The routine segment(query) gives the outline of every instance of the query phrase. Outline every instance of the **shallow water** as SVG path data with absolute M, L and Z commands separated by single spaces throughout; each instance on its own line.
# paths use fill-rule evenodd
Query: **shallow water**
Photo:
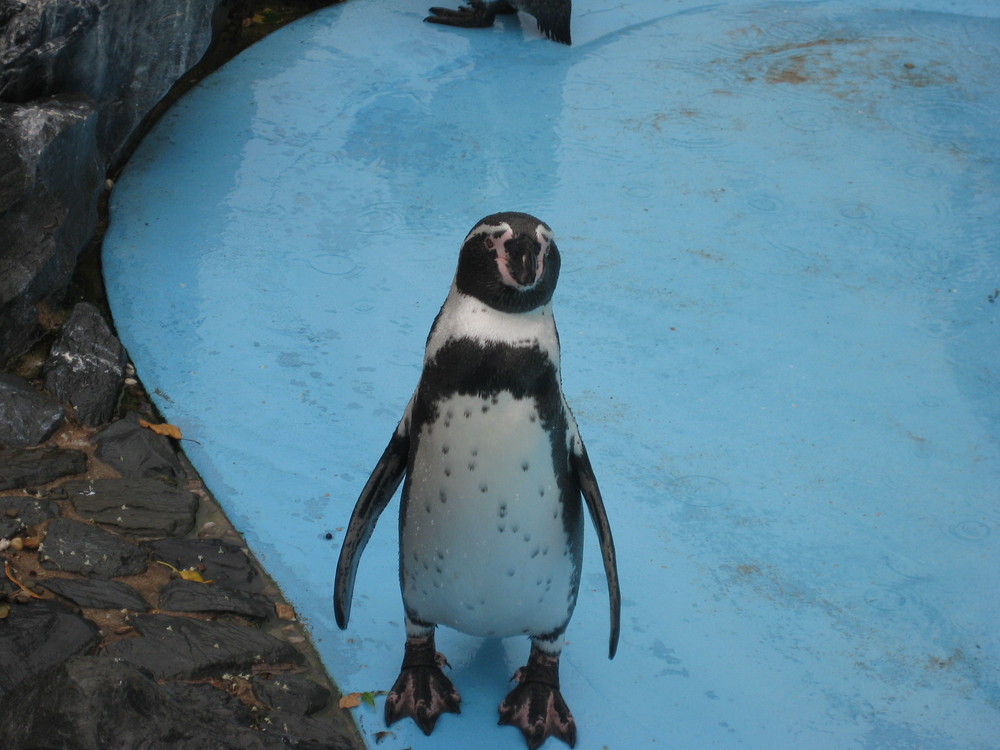
M 1000 6 L 987 0 L 932 2 L 695 3 L 634 0 L 623 8 L 576 0 L 572 49 L 538 38 L 530 19 L 505 18 L 491 31 L 462 31 L 420 23 L 424 7 L 409 0 L 353 0 L 283 28 L 207 79 L 169 112 L 136 153 L 115 189 L 103 263 L 118 331 L 159 407 L 192 440 L 183 446 L 230 516 L 311 628 L 326 666 L 346 692 L 388 689 L 397 673 L 404 637 L 396 571 L 396 502 L 387 511 L 361 563 L 350 629 L 339 632 L 332 617 L 333 567 L 350 510 L 417 382 L 425 335 L 449 288 L 461 239 L 480 216 L 506 209 L 533 212 L 553 226 L 564 261 L 555 307 L 563 346 L 563 380 L 602 485 L 618 547 L 624 599 L 622 643 L 615 661 L 607 662 L 607 596 L 594 534 L 588 531 L 583 587 L 563 658 L 563 693 L 578 719 L 580 748 L 995 748 L 1000 731 L 1000 605 L 997 552 L 1000 529 L 1000 399 L 998 395 L 1000 283 Z M 516 729 L 495 727 L 497 705 L 527 653 L 526 640 L 485 641 L 442 630 L 438 641 L 463 700 L 461 717 L 445 716 L 430 739 L 407 720 L 379 748 L 523 747 Z M 369 743 L 382 727 L 380 710 L 355 709 Z

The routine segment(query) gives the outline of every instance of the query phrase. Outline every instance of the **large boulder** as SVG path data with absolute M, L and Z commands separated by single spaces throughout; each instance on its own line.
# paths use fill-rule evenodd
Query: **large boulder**
M 46 97 L 26 104 L 0 103 L 0 365 L 27 347 L 37 336 L 39 304 L 57 301 L 71 279 L 79 251 L 92 236 L 98 220 L 97 203 L 106 169 L 97 152 L 98 114 L 93 100 L 79 93 Z M 0 34 L 0 50 L 5 44 Z
M 127 150 L 139 124 L 179 78 L 201 60 L 213 37 L 213 16 L 223 0 L 16 0 L 0 0 L 0 18 L 6 10 L 7 22 L 0 27 L 0 101 L 25 102 L 58 93 L 77 92 L 93 98 L 100 113 L 97 146 L 104 165 L 118 162 Z
M 182 75 L 195 66 L 212 42 L 214 17 L 226 0 L 0 0 L 0 367 L 26 349 L 39 335 L 39 304 L 60 302 L 80 253 L 94 233 L 98 218 L 97 204 L 107 172 L 120 163 L 133 144 L 147 115 Z

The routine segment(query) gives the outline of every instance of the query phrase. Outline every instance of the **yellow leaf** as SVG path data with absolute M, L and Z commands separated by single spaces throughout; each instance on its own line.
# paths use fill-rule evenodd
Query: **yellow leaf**
M 182 434 L 180 429 L 174 425 L 165 423 L 159 424 L 148 423 L 148 421 L 140 419 L 139 424 L 141 427 L 149 429 L 157 434 L 173 438 L 178 440 L 182 439 Z
M 182 578 L 182 579 L 207 584 L 213 583 L 213 580 L 205 580 L 199 571 L 192 568 L 184 570 L 179 570 L 172 565 L 166 562 L 157 560 L 156 562 L 167 567 Z
M 204 579 L 200 572 L 192 568 L 190 569 L 182 570 L 178 571 L 179 576 L 184 580 L 193 581 L 201 583 L 211 583 L 212 581 Z

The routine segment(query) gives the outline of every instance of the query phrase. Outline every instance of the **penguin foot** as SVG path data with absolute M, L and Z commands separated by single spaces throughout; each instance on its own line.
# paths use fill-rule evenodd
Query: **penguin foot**
M 483 2 L 483 0 L 469 0 L 469 4 L 462 6 L 456 10 L 438 7 L 433 7 L 428 10 L 432 15 L 425 18 L 426 22 L 466 28 L 485 28 L 493 25 L 496 15 L 516 12 L 505 0 L 497 0 L 493 2 Z
M 390 726 L 400 719 L 410 716 L 427 736 L 431 734 L 440 715 L 445 712 L 460 713 L 461 698 L 453 684 L 443 673 L 442 667 L 448 665 L 445 656 L 435 653 L 433 638 L 427 639 L 409 638 L 407 642 L 401 672 L 387 696 L 385 707 L 385 725 Z
M 537 649 L 533 649 L 527 666 L 518 670 L 515 677 L 519 684 L 508 694 L 499 707 L 500 719 L 498 724 L 518 727 L 524 734 L 529 750 L 537 750 L 548 737 L 556 737 L 574 748 L 576 739 L 576 729 L 573 717 L 560 693 L 558 673 L 559 655 L 547 654 Z

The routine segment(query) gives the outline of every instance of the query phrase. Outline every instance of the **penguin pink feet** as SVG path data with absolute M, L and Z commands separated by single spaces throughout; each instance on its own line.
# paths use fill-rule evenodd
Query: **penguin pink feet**
M 533 646 L 527 665 L 516 672 L 515 678 L 519 684 L 511 691 L 499 706 L 500 725 L 516 726 L 523 732 L 529 750 L 536 750 L 551 736 L 563 741 L 571 747 L 575 747 L 576 733 L 575 722 L 559 690 L 559 654 L 549 654 Z
M 400 674 L 388 694 L 385 705 L 385 720 L 388 727 L 403 717 L 411 716 L 426 735 L 431 734 L 440 715 L 445 712 L 460 713 L 461 697 L 450 680 L 443 674 L 442 667 L 448 664 L 444 656 L 436 653 L 433 635 L 429 637 L 411 637 L 407 640 Z

